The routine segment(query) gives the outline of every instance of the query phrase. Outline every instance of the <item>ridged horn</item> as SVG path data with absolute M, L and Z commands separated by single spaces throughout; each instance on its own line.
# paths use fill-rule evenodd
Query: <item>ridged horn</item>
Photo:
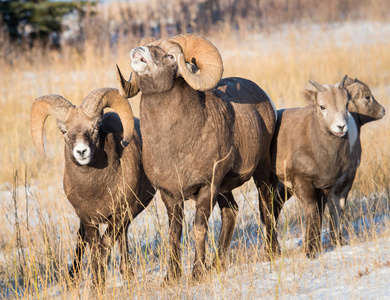
M 201 91 L 209 90 L 215 87 L 221 79 L 223 71 L 223 66 L 222 59 L 219 52 L 215 46 L 206 39 L 200 36 L 191 34 L 185 34 L 177 36 L 170 39 L 170 41 L 178 43 L 184 52 L 178 56 L 178 65 L 180 73 L 186 81 L 193 89 Z M 186 62 L 195 64 L 199 70 L 199 74 L 192 73 L 186 66 Z
M 325 89 L 323 86 L 315 81 L 311 80 L 309 80 L 309 83 L 313 85 L 318 91 L 324 91 Z
M 66 121 L 71 111 L 74 107 L 74 105 L 60 95 L 46 95 L 35 99 L 32 105 L 30 117 L 30 121 L 31 133 L 34 145 L 41 154 L 45 157 L 45 152 L 43 138 L 43 130 L 44 124 L 48 116 L 51 115 L 57 119 L 55 120 L 63 122 Z
M 101 113 L 103 109 L 108 107 L 114 110 L 119 116 L 121 120 L 123 128 L 123 139 L 121 143 L 123 147 L 126 147 L 130 142 L 132 138 L 134 129 L 134 119 L 131 107 L 128 101 L 125 97 L 121 96 L 118 90 L 113 88 L 101 88 L 93 91 L 88 94 L 85 98 L 80 105 L 88 116 L 93 117 Z
M 130 79 L 127 81 L 122 74 L 118 66 L 119 65 L 116 65 L 117 69 L 117 79 L 119 83 L 119 91 L 122 97 L 131 98 L 135 96 L 140 91 L 137 84 L 136 80 L 134 76 L 130 75 Z

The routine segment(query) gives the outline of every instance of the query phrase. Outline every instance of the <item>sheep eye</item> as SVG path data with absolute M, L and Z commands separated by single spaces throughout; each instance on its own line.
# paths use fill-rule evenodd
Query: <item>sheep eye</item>
M 366 100 L 370 100 L 370 96 L 366 96 L 365 98 Z
M 66 129 L 62 129 L 60 130 L 63 135 L 64 135 L 68 132 L 67 131 Z
M 95 132 L 96 131 L 98 131 L 100 127 L 98 124 L 94 127 Z
M 326 109 L 324 105 L 320 105 L 320 109 L 323 110 L 325 110 Z
M 167 55 L 170 59 L 175 60 L 175 57 L 173 55 L 169 54 Z

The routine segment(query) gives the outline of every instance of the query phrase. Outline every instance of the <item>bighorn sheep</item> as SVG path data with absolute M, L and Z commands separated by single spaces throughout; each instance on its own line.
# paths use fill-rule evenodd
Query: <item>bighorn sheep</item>
M 105 282 L 104 265 L 110 257 L 111 248 L 116 240 L 120 241 L 121 258 L 120 269 L 123 275 L 127 271 L 132 275 L 131 266 L 127 270 L 128 255 L 127 231 L 130 223 L 150 202 L 155 192 L 144 172 L 141 159 L 141 137 L 139 131 L 139 125 L 135 126 L 132 111 L 127 99 L 121 96 L 117 89 L 103 88 L 92 91 L 83 101 L 78 108 L 60 95 L 47 95 L 37 98 L 33 103 L 31 111 L 31 129 L 33 141 L 40 153 L 45 154 L 43 139 L 43 129 L 46 118 L 50 115 L 54 116 L 65 140 L 65 166 L 63 184 L 65 193 L 80 219 L 79 235 L 74 262 L 68 273 L 72 278 L 80 269 L 82 256 L 87 242 L 91 248 L 94 276 L 94 283 Z M 102 237 L 99 236 L 99 225 L 103 223 L 107 223 L 108 227 Z M 117 114 L 111 112 L 103 114 L 103 108 L 111 107 Z
M 275 133 L 271 146 L 272 168 L 275 175 L 273 187 L 277 188 L 278 181 L 282 183 L 294 193 L 303 202 L 305 219 L 305 248 L 307 256 L 313 258 L 320 245 L 322 217 L 326 198 L 332 187 L 348 168 L 351 162 L 351 150 L 357 140 L 357 134 L 353 119 L 346 109 L 349 98 L 349 94 L 344 86 L 347 75 L 338 86 L 329 86 L 321 85 L 313 81 L 309 82 L 315 86 L 318 91 L 306 90 L 301 91 L 303 99 L 311 104 L 306 107 L 278 110 L 278 115 Z M 273 205 L 275 220 L 278 217 L 284 196 L 280 196 L 282 201 L 276 200 Z
M 383 106 L 379 104 L 373 96 L 369 87 L 364 83 L 356 79 L 347 78 L 345 85 L 352 98 L 348 103 L 348 109 L 355 123 L 357 132 L 357 139 L 351 151 L 350 165 L 346 172 L 342 175 L 332 188 L 327 198 L 327 202 L 329 210 L 330 216 L 329 226 L 332 240 L 333 243 L 342 242 L 342 233 L 340 229 L 339 219 L 344 212 L 346 205 L 346 200 L 353 183 L 357 169 L 360 164 L 362 150 L 361 148 L 360 135 L 361 127 L 365 124 L 369 122 L 381 119 L 385 114 L 385 110 Z
M 334 244 L 343 242 L 343 238 L 339 222 L 340 218 L 343 214 L 346 206 L 346 201 L 354 180 L 358 166 L 360 165 L 361 153 L 360 132 L 363 125 L 369 122 L 381 119 L 385 114 L 385 110 L 383 106 L 378 103 L 372 94 L 370 88 L 364 83 L 356 79 L 352 79 L 348 77 L 345 82 L 345 86 L 350 95 L 350 99 L 347 107 L 356 125 L 357 135 L 357 139 L 350 153 L 350 164 L 348 168 L 332 187 L 327 197 L 327 204 L 330 212 L 329 229 L 330 227 L 331 240 Z M 287 195 L 285 194 L 286 190 L 284 186 L 279 185 L 279 192 L 282 203 L 292 196 L 291 191 L 287 190 Z M 352 128 L 356 128 L 355 127 L 352 122 Z M 350 133 L 347 138 L 351 138 Z M 280 207 L 277 212 L 279 215 Z
M 143 138 L 143 161 L 145 172 L 155 187 L 159 189 L 168 212 L 171 253 L 168 271 L 165 280 L 178 279 L 182 272 L 181 266 L 180 241 L 182 233 L 183 207 L 185 199 L 192 199 L 196 201 L 196 211 L 193 230 L 195 242 L 195 256 L 192 274 L 193 278 L 199 278 L 204 271 L 205 259 L 205 237 L 208 227 L 208 219 L 216 201 L 221 209 L 222 225 L 218 243 L 218 253 L 214 263 L 218 260 L 224 265 L 225 256 L 233 234 L 238 208 L 231 191 L 253 177 L 258 189 L 261 214 L 266 226 L 266 235 L 270 238 L 271 226 L 267 214 L 270 196 L 271 170 L 270 145 L 275 128 L 276 112 L 272 102 L 264 91 L 254 83 L 242 78 L 226 78 L 221 80 L 223 69 L 222 60 L 218 50 L 207 40 L 200 36 L 187 34 L 174 37 L 169 40 L 144 39 L 139 46 L 130 51 L 131 65 L 135 75 L 127 82 L 118 69 L 118 76 L 123 94 L 130 98 L 141 89 L 140 119 Z M 268 238 L 268 247 L 277 247 L 275 240 L 270 246 Z

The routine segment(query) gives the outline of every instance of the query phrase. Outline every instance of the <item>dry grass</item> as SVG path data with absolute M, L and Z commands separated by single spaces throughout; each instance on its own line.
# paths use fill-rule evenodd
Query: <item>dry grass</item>
M 63 142 L 53 120 L 49 120 L 45 128 L 47 159 L 42 159 L 34 148 L 30 137 L 29 116 L 32 101 L 39 96 L 51 93 L 60 94 L 77 105 L 92 89 L 109 86 L 116 87 L 115 62 L 124 70 L 129 70 L 128 52 L 137 42 L 121 42 L 114 52 L 107 45 L 97 50 L 87 43 L 85 52 L 81 54 L 67 47 L 60 53 L 34 49 L 31 53 L 14 55 L 12 62 L 0 60 L 0 101 L 2 108 L 0 123 L 0 162 L 2 169 L 0 176 L 1 213 L 4 217 L 0 219 L 0 282 L 4 297 L 53 298 L 107 298 L 92 288 L 87 256 L 83 274 L 80 281 L 81 288 L 67 288 L 67 267 L 72 256 L 78 222 L 72 208 L 63 194 L 61 185 L 63 168 Z M 191 226 L 193 218 L 193 203 L 186 203 L 186 221 L 183 239 L 183 265 L 185 274 L 178 286 L 160 287 L 167 264 L 167 221 L 165 209 L 158 199 L 132 224 L 129 237 L 137 276 L 126 283 L 120 278 L 116 258 L 111 264 L 107 294 L 116 298 L 238 298 L 254 298 L 259 295 L 273 298 L 282 295 L 310 294 L 304 280 L 307 273 L 316 268 L 313 276 L 323 277 L 332 270 L 354 270 L 348 278 L 353 287 L 362 278 L 370 275 L 375 268 L 386 267 L 386 261 L 373 260 L 371 265 L 361 265 L 361 259 L 351 261 L 340 257 L 338 266 L 329 266 L 325 258 L 332 254 L 328 253 L 314 263 L 307 261 L 301 251 L 287 245 L 300 236 L 302 221 L 298 202 L 291 203 L 285 210 L 280 228 L 280 238 L 286 249 L 282 259 L 265 264 L 257 205 L 252 182 L 236 191 L 240 208 L 239 219 L 232 246 L 229 271 L 213 272 L 200 284 L 191 284 L 190 273 L 193 256 L 193 242 L 191 236 Z M 278 108 L 304 105 L 299 96 L 299 91 L 308 86 L 309 77 L 321 83 L 336 83 L 346 74 L 360 79 L 371 87 L 377 100 L 389 110 L 390 104 L 390 91 L 388 67 L 390 63 L 390 29 L 386 29 L 387 24 L 371 23 L 341 24 L 304 27 L 276 28 L 266 33 L 237 36 L 224 32 L 210 38 L 220 50 L 224 60 L 225 76 L 239 76 L 251 79 L 260 85 L 271 97 Z M 346 227 L 351 246 L 367 241 L 375 242 L 390 235 L 388 219 L 381 223 L 375 221 L 388 210 L 390 173 L 390 129 L 387 115 L 383 120 L 365 126 L 361 133 L 363 152 L 362 162 L 352 191 Z M 220 220 L 217 208 L 211 219 L 208 253 L 210 261 L 214 246 L 212 232 L 218 233 Z M 131 100 L 134 111 L 138 114 L 138 98 Z M 269 285 L 259 290 L 260 279 L 264 279 Z M 362 219 L 370 223 L 370 227 L 358 227 Z M 357 36 L 367 25 L 372 27 L 364 34 Z M 384 249 L 374 250 L 374 255 Z

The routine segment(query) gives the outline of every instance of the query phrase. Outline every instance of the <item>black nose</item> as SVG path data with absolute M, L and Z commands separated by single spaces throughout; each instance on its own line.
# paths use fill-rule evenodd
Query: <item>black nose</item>
M 84 156 L 85 152 L 86 154 L 87 149 L 83 149 L 85 150 L 78 150 L 76 151 L 80 156 Z
M 342 125 L 338 125 L 338 128 L 341 130 L 343 130 L 345 126 L 345 125 L 340 126 Z

